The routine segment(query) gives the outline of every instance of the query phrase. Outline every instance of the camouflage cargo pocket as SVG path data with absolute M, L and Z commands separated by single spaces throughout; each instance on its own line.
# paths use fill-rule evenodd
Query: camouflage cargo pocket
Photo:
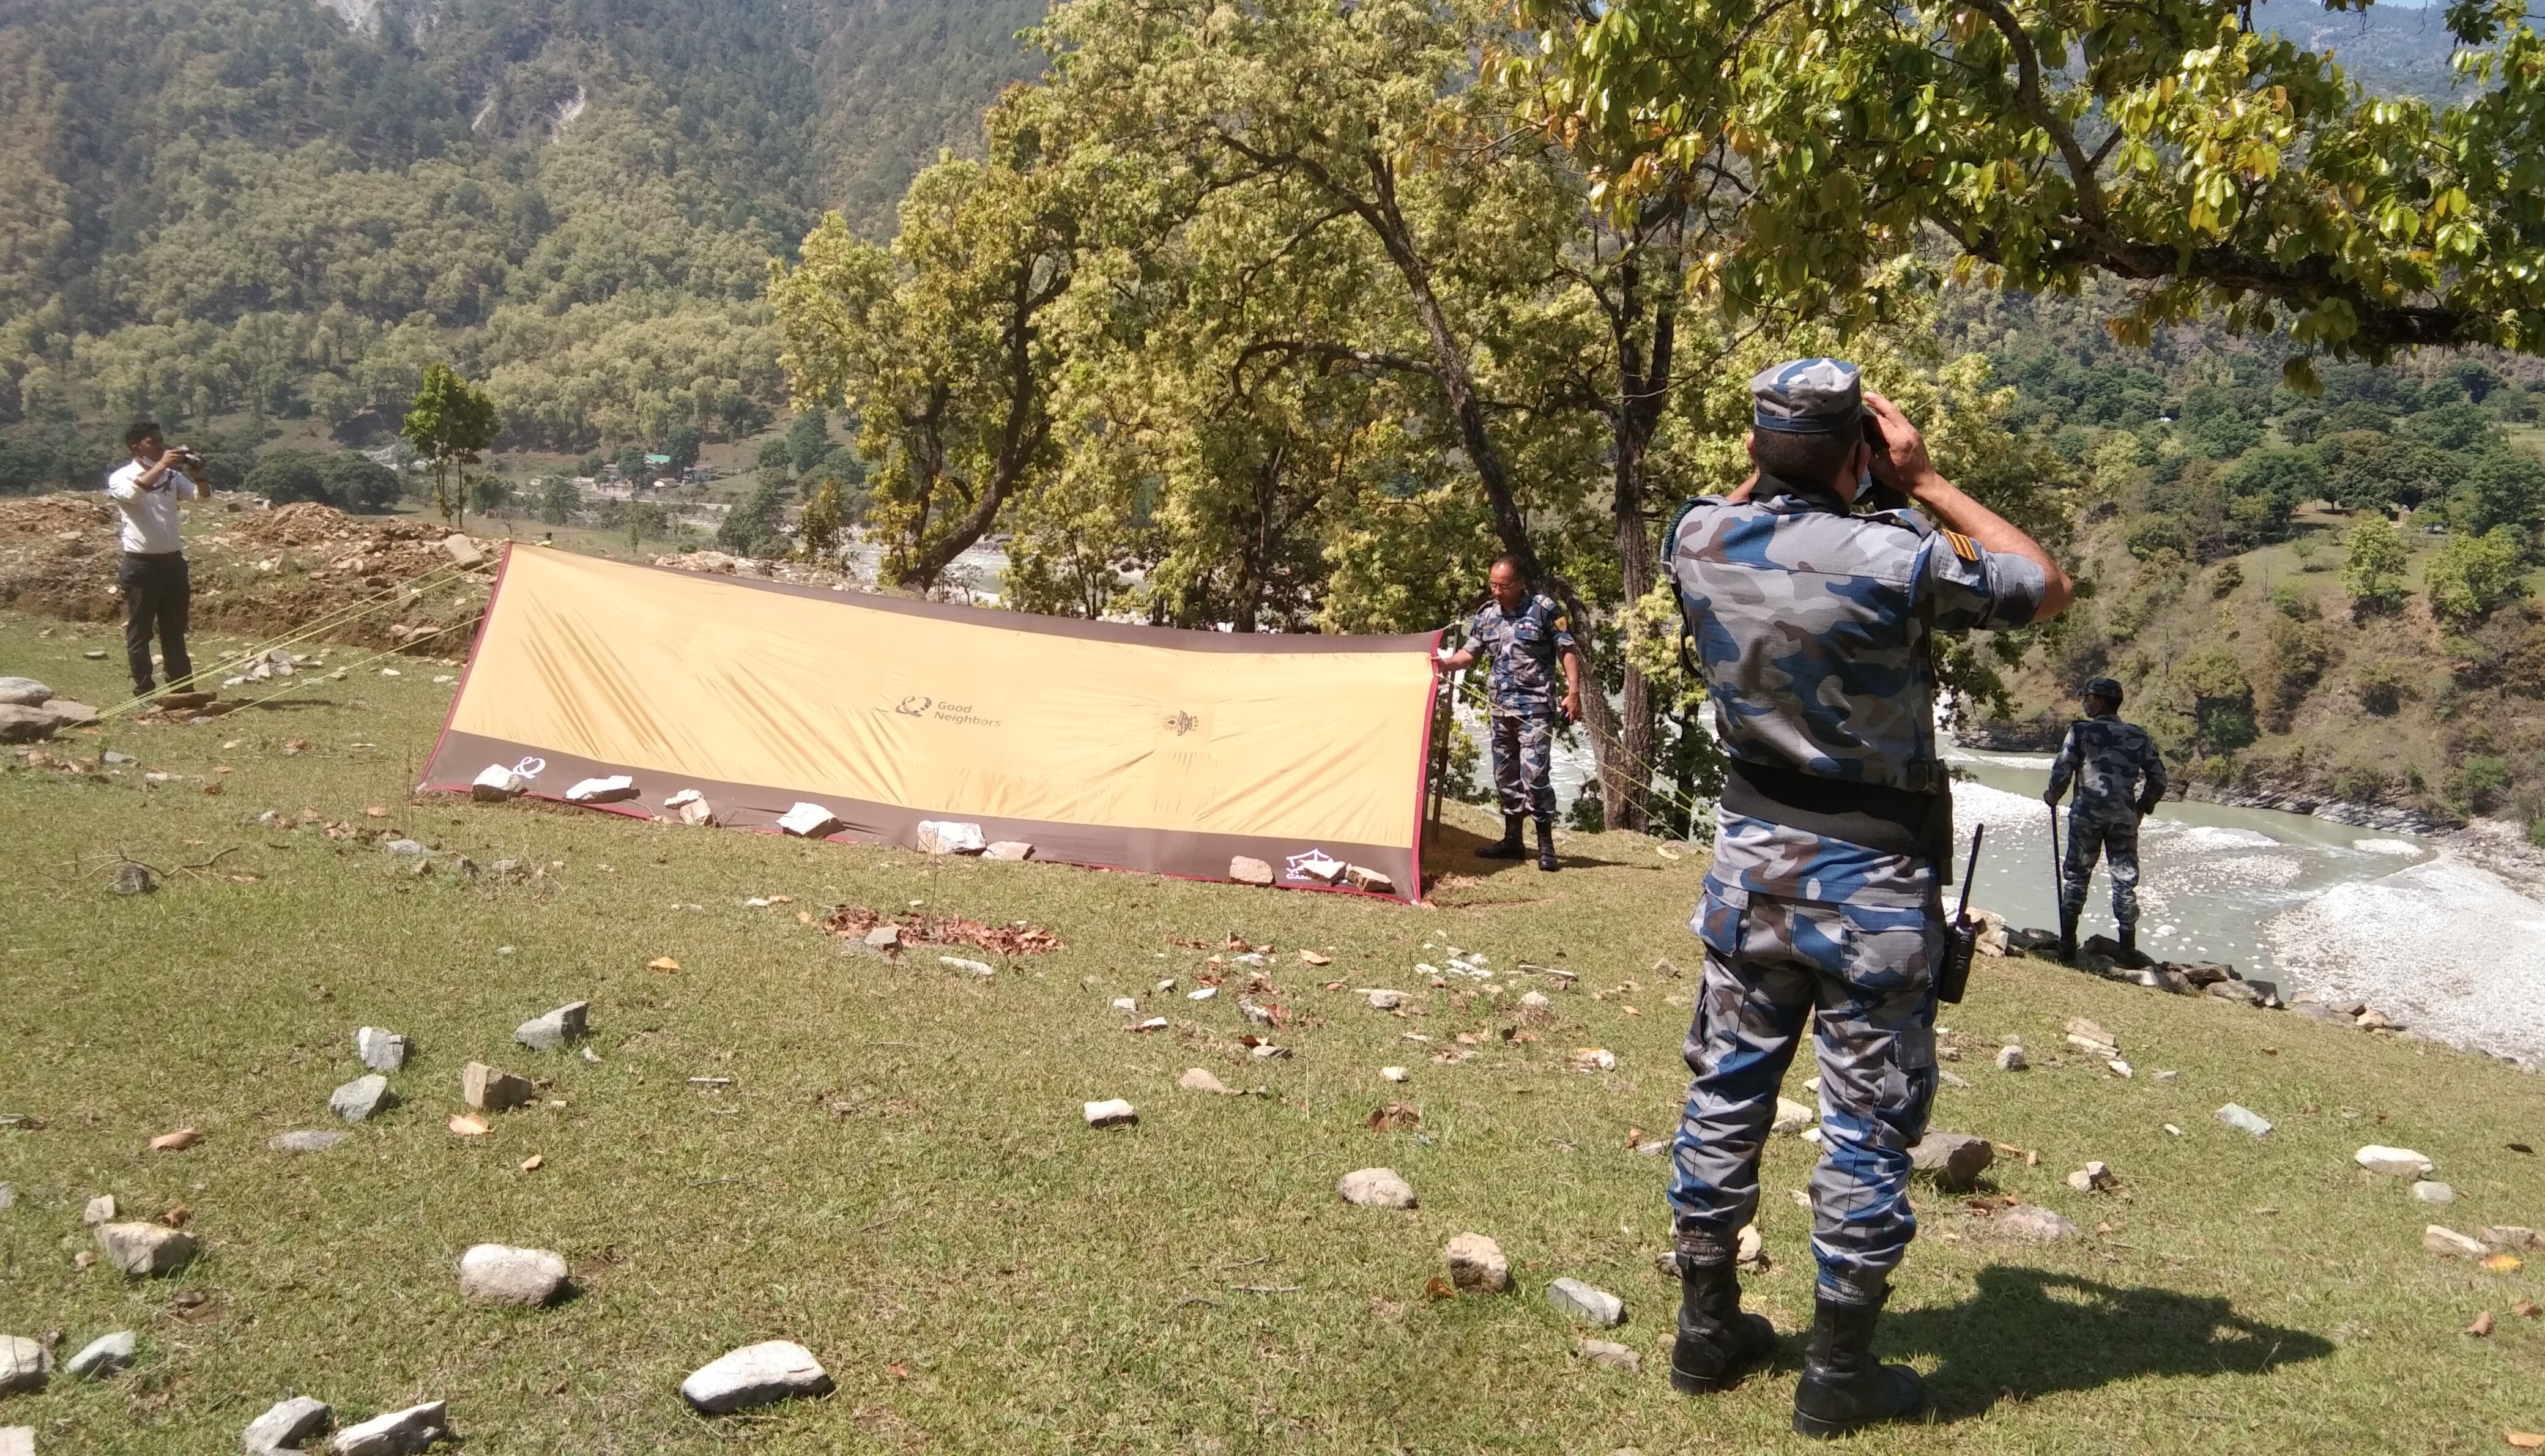
M 1940 927 L 1926 909 L 1844 905 L 1815 907 L 1816 913 L 1829 915 L 1836 924 L 1826 927 L 1840 947 L 1839 976 L 1850 986 L 1869 993 L 1894 993 L 1930 987 L 1941 950 Z
M 1709 885 L 1691 927 L 1707 949 L 1726 957 L 1735 956 L 1742 950 L 1748 896 L 1736 890 L 1725 890 Z

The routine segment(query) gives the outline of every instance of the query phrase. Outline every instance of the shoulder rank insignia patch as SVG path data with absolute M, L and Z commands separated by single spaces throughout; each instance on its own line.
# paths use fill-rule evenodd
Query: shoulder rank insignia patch
M 1972 538 L 1947 528 L 1940 531 L 1957 556 L 1967 562 L 1977 562 L 1980 558 L 1980 551 L 1976 543 Z

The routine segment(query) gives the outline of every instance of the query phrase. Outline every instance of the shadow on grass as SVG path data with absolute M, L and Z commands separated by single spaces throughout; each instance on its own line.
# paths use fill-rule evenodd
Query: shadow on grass
M 1954 1421 L 1983 1414 L 2002 1398 L 2024 1400 L 2064 1391 L 2081 1391 L 2152 1376 L 2255 1374 L 2330 1354 L 2335 1346 L 2324 1337 L 2240 1317 L 2227 1301 L 2154 1287 L 2118 1287 L 2059 1272 L 1998 1264 L 1978 1274 L 1976 1296 L 1959 1306 L 1902 1311 L 1885 1317 L 1880 1347 L 1887 1353 L 1932 1353 L 1939 1360 L 1929 1382 L 1937 1420 Z
M 1423 855 L 1428 871 L 1452 874 L 1478 881 L 1517 870 L 1536 874 L 1534 830 L 1524 832 L 1525 854 L 1519 859 L 1488 859 L 1478 857 L 1477 851 L 1497 841 L 1449 823 L 1424 826 Z M 1618 867 L 1633 869 L 1659 869 L 1663 866 L 1599 857 L 1582 851 L 1577 846 L 1561 846 L 1557 851 L 1563 868 Z

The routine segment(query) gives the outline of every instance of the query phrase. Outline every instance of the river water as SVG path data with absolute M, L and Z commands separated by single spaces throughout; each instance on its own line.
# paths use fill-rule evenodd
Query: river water
M 2159 959 L 2225 961 L 2250 979 L 2273 982 L 2285 999 L 2307 994 L 2362 1000 L 2420 1035 L 2545 1067 L 2545 904 L 2441 844 L 2417 836 L 2351 827 L 2309 816 L 2170 798 L 2141 826 L 2140 947 Z M 2042 802 L 2051 757 L 1967 750 L 1947 745 L 1946 760 L 1970 775 L 1955 784 L 1956 821 L 1966 848 L 1973 828 L 1988 826 L 1971 901 L 2018 927 L 2057 927 L 2051 813 Z M 1579 730 L 1556 751 L 1553 777 L 1566 806 L 1592 769 Z M 2110 931 L 2109 878 L 2097 868 L 2080 934 Z M 1473 737 L 1482 728 L 1459 715 Z

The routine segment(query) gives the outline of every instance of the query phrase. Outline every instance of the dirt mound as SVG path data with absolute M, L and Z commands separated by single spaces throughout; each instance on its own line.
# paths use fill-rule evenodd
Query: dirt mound
M 393 592 L 379 608 L 322 634 L 323 641 L 453 656 L 465 652 L 487 596 L 495 543 L 480 542 L 490 564 L 461 576 L 442 542 L 451 532 L 429 522 L 357 518 L 313 502 L 267 510 L 261 502 L 228 495 L 200 508 L 212 526 L 188 544 L 194 586 L 193 620 L 198 630 L 274 637 Z M 111 621 L 120 617 L 118 512 L 95 496 L 55 495 L 0 503 L 0 607 L 81 621 Z M 396 590 L 430 574 L 439 576 L 421 590 Z

